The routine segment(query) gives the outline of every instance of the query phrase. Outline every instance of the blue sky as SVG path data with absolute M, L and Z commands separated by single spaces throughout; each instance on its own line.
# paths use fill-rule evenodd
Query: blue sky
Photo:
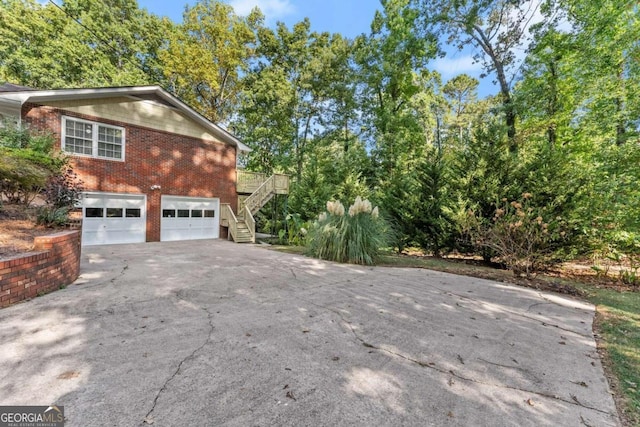
M 258 6 L 266 16 L 266 25 L 273 25 L 280 20 L 290 27 L 306 17 L 310 19 L 312 30 L 339 33 L 347 37 L 352 38 L 363 33 L 368 33 L 376 10 L 382 8 L 378 0 L 227 0 L 241 16 L 247 14 L 253 7 Z M 472 63 L 472 50 L 459 52 L 455 50 L 448 52 L 447 57 L 434 60 L 431 67 L 442 74 L 443 82 L 461 73 L 466 73 L 478 78 L 481 71 L 479 64 Z M 195 1 L 179 0 L 162 1 L 154 0 L 138 0 L 140 6 L 155 14 L 167 16 L 176 22 L 181 22 L 185 4 L 191 4 Z M 482 80 L 479 90 L 480 97 L 497 93 L 497 87 L 491 83 L 491 78 Z

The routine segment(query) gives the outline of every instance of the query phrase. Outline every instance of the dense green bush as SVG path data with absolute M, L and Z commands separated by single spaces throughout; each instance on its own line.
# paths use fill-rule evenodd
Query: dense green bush
M 20 149 L 28 149 L 38 153 L 50 153 L 53 149 L 54 140 L 50 134 L 44 133 L 32 132 L 29 127 L 25 125 L 18 126 L 11 121 L 4 120 L 0 124 L 0 146 L 7 148 Z
M 0 200 L 4 199 L 11 203 L 29 205 L 46 184 L 48 178 L 52 173 L 51 169 L 43 162 L 35 161 L 25 157 L 22 153 L 9 149 L 4 149 L 0 148 Z
M 65 162 L 64 158 L 53 151 L 53 140 L 52 135 L 32 132 L 25 126 L 19 127 L 9 122 L 0 124 L 0 198 L 10 202 L 27 205 L 31 203 L 34 199 L 46 185 L 49 177 L 58 173 Z
M 62 208 L 72 208 L 80 201 L 83 189 L 82 182 L 70 166 L 67 165 L 58 173 L 50 175 L 48 181 L 43 190 L 42 194 L 47 205 L 55 209 Z
M 385 221 L 380 217 L 378 207 L 373 208 L 370 202 L 357 197 L 353 205 L 345 213 L 345 208 L 340 201 L 327 202 L 327 211 L 320 215 L 309 231 L 308 242 L 308 253 L 315 257 L 332 261 L 371 265 L 377 261 L 381 250 L 388 245 L 388 227 Z
M 42 196 L 46 204 L 38 210 L 37 223 L 49 226 L 59 226 L 67 223 L 69 210 L 81 199 L 82 185 L 69 165 L 69 159 L 53 149 L 53 137 L 48 134 L 30 132 L 27 126 L 20 127 L 10 123 L 4 123 L 0 128 L 0 201 L 5 200 L 11 203 L 29 205 L 38 195 Z
M 47 227 L 57 227 L 66 225 L 69 221 L 69 215 L 70 207 L 59 207 L 57 208 L 49 206 L 43 206 L 38 209 L 36 221 L 37 225 L 43 225 Z
M 293 214 L 288 214 L 285 218 L 285 228 L 279 230 L 278 235 L 279 243 L 284 244 L 298 246 L 305 246 L 309 226 L 309 222 L 302 221 L 300 214 L 295 213 Z

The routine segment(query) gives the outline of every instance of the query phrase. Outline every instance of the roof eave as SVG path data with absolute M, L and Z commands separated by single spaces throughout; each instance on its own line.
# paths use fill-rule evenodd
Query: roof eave
M 223 128 L 213 123 L 173 95 L 156 85 L 157 86 L 141 86 L 131 87 L 109 88 L 75 89 L 65 89 L 41 91 L 26 91 L 0 94 L 0 100 L 4 99 L 8 102 L 15 102 L 22 104 L 29 102 L 57 101 L 73 99 L 92 98 L 100 98 L 111 97 L 118 94 L 125 95 L 134 95 L 155 94 L 176 107 L 192 119 L 210 131 L 224 142 L 226 142 L 236 147 L 239 151 L 248 152 L 252 150 L 230 133 Z

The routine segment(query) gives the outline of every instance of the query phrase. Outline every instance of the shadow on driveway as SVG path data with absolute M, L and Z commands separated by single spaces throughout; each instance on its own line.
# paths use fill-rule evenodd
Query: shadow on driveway
M 418 269 L 374 268 L 336 264 L 218 240 L 84 247 L 81 278 L 69 288 L 0 311 L 1 367 L 0 404 L 64 405 L 69 426 L 136 425 L 355 425 L 618 426 L 619 422 L 596 349 L 591 329 L 594 312 L 592 305 L 567 298 L 483 280 Z

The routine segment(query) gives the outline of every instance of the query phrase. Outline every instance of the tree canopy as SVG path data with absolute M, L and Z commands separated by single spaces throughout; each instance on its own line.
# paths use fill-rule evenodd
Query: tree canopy
M 308 18 L 289 27 L 282 23 L 267 27 L 259 9 L 240 17 L 228 4 L 218 0 L 200 0 L 185 8 L 182 23 L 174 23 L 141 9 L 135 0 L 38 2 L 34 0 L 0 0 L 0 80 L 40 88 L 160 84 L 212 120 L 225 124 L 254 150 L 245 161 L 249 170 L 291 174 L 293 182 L 289 203 L 273 207 L 299 215 L 301 222 L 316 217 L 330 198 L 349 204 L 358 196 L 371 199 L 392 223 L 395 249 L 414 244 L 438 255 L 455 250 L 490 257 L 514 255 L 495 253 L 505 239 L 536 238 L 544 245 L 544 258 L 550 262 L 585 253 L 640 253 L 638 221 L 640 217 L 640 152 L 640 15 L 637 3 L 626 0 L 529 0 L 525 1 L 491 0 L 382 0 L 368 32 L 350 40 L 339 34 L 313 31 Z M 485 76 L 498 84 L 495 96 L 478 97 L 479 80 L 464 73 L 447 79 L 435 71 L 434 61 L 458 49 L 471 49 Z

